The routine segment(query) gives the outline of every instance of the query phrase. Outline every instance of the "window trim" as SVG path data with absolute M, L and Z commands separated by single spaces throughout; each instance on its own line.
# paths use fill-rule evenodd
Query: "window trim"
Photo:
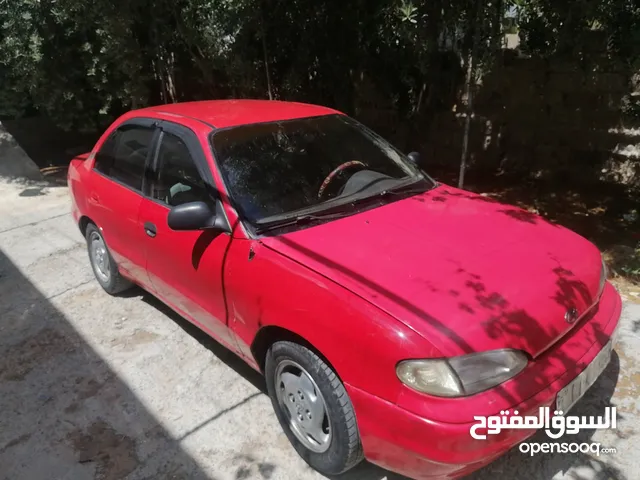
M 145 197 L 154 202 L 170 210 L 172 207 L 165 202 L 152 197 L 153 190 L 152 186 L 157 182 L 160 171 L 161 165 L 159 156 L 160 150 L 165 133 L 175 136 L 185 144 L 200 176 L 204 183 L 213 202 L 219 199 L 220 195 L 214 181 L 212 173 L 205 156 L 203 148 L 195 132 L 186 126 L 167 120 L 160 120 L 157 127 L 159 131 L 153 151 L 150 168 L 150 177 L 145 193 Z

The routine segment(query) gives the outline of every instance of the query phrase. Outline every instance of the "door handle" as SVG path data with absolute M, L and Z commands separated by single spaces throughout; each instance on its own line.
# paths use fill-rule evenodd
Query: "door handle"
M 155 225 L 154 224 L 150 222 L 146 222 L 144 225 L 144 229 L 146 234 L 151 237 L 155 237 L 157 233 L 157 229 Z

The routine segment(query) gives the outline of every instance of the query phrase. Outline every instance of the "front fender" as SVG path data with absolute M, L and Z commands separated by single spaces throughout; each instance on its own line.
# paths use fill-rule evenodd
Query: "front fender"
M 258 331 L 266 326 L 277 326 L 303 338 L 328 360 L 342 380 L 360 389 L 395 403 L 401 385 L 395 374 L 395 366 L 401 359 L 439 356 L 437 350 L 422 337 L 391 316 L 341 286 L 257 241 L 241 240 L 234 241 L 225 266 L 225 285 L 229 315 L 229 326 L 237 336 L 241 353 L 250 360 L 254 360 L 251 346 Z M 260 365 L 261 359 L 254 359 Z

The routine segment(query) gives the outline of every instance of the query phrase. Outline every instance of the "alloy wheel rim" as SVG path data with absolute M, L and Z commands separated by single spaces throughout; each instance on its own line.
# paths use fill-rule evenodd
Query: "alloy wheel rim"
M 108 283 L 110 279 L 110 267 L 108 253 L 103 239 L 97 232 L 93 232 L 90 237 L 90 248 L 91 258 L 94 270 L 99 279 L 105 283 Z
M 310 450 L 317 453 L 324 453 L 330 446 L 332 435 L 328 410 L 323 396 L 314 380 L 304 368 L 292 360 L 285 360 L 278 365 L 275 375 L 275 383 L 276 395 L 280 409 L 287 419 L 290 430 L 303 445 Z

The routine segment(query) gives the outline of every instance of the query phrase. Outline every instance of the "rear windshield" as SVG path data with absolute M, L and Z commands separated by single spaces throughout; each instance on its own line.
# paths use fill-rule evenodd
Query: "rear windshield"
M 420 170 L 388 143 L 348 117 L 341 115 L 329 115 L 293 120 L 245 125 L 212 133 L 211 141 L 215 156 L 231 198 L 242 216 L 253 223 L 305 210 L 322 210 L 325 205 L 332 206 L 349 201 L 355 193 L 361 198 L 370 190 L 371 194 L 379 193 L 380 186 L 392 187 L 397 182 L 404 183 L 412 178 L 417 181 L 425 179 Z

